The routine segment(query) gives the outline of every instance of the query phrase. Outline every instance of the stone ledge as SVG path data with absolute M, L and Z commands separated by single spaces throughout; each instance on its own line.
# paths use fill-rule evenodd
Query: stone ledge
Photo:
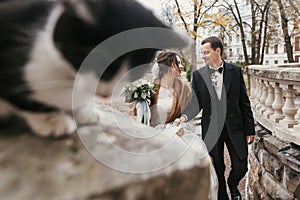
M 294 170 L 299 173 L 300 171 L 300 152 L 299 148 L 296 148 L 292 147 L 288 149 L 280 152 L 278 154 L 279 157 L 278 157 L 281 161 L 282 163 L 288 166 Z
M 99 132 L 98 127 L 88 126 L 82 128 L 81 134 L 87 136 L 91 134 L 91 141 L 89 148 L 99 151 L 114 163 L 120 164 L 120 167 L 134 167 L 147 168 L 169 162 L 169 158 L 181 152 L 181 156 L 168 165 L 155 171 L 137 174 L 121 172 L 108 167 L 94 159 L 83 146 L 77 134 L 65 139 L 44 139 L 38 138 L 28 133 L 14 135 L 0 134 L 0 189 L 1 199 L 8 199 L 21 200 L 25 199 L 36 200 L 42 199 L 53 200 L 77 200 L 94 199 L 127 200 L 143 199 L 147 200 L 164 198 L 165 199 L 204 199 L 208 194 L 210 157 L 202 157 L 188 146 L 182 139 L 174 135 L 157 135 L 150 140 L 131 140 L 115 126 L 106 126 L 114 120 L 106 114 L 105 123 L 102 127 L 103 132 Z M 114 142 L 132 152 L 147 152 L 161 147 L 174 136 L 176 138 L 168 150 L 148 162 L 142 162 L 138 159 L 132 160 L 125 156 L 118 154 L 108 142 Z M 117 125 L 122 128 L 127 125 L 127 131 L 139 130 L 134 127 L 128 127 L 128 119 L 120 115 L 121 123 Z M 153 133 L 153 129 L 146 129 L 140 135 Z M 187 151 L 182 152 L 183 148 Z
M 290 81 L 299 82 L 300 78 L 300 66 L 299 64 L 291 63 L 293 64 L 288 64 L 283 66 L 281 65 L 253 65 L 247 66 L 248 72 L 249 75 L 270 79 L 277 79 L 281 81 Z
M 1 198 L 19 200 L 26 199 L 37 200 L 35 199 L 60 200 L 80 200 L 89 199 L 92 197 L 101 197 L 109 194 L 112 198 L 116 192 L 122 194 L 119 198 L 115 197 L 111 199 L 127 199 L 120 197 L 129 196 L 128 192 L 139 186 L 136 190 L 142 189 L 152 194 L 143 193 L 143 199 L 157 199 L 155 195 L 164 196 L 166 200 L 170 197 L 173 199 L 199 199 L 199 195 L 203 195 L 203 192 L 208 190 L 207 186 L 207 182 L 202 182 L 210 176 L 206 168 L 197 164 L 196 156 L 194 162 L 183 157 L 175 163 L 168 167 L 152 173 L 140 174 L 131 174 L 116 171 L 105 166 L 97 161 L 85 150 L 76 136 L 68 139 L 60 140 L 50 140 L 40 139 L 28 134 L 23 134 L 19 136 L 7 137 L 0 137 L 1 142 L 0 147 L 1 151 L 0 156 L 0 176 L 1 180 L 0 187 Z M 190 163 L 190 167 L 186 167 L 182 168 L 182 162 Z M 136 197 L 141 197 L 141 194 L 136 194 Z M 194 188 L 196 184 L 200 188 Z M 138 198 L 127 198 L 130 200 Z
M 292 142 L 298 145 L 300 145 L 300 137 L 298 136 L 298 132 L 294 129 L 288 129 L 282 126 L 278 123 L 275 123 L 266 118 L 258 112 L 256 112 L 254 111 L 255 120 L 257 120 L 259 124 L 272 132 L 272 134 L 281 140 L 287 143 Z M 263 131 L 262 135 L 259 130 L 258 132 L 261 137 L 264 135 L 266 135 Z
M 295 193 L 295 197 L 296 195 L 298 199 L 299 198 L 300 188 L 300 173 L 298 173 L 292 169 L 288 167 L 285 167 L 284 172 L 284 178 L 283 182 L 285 186 L 286 185 L 287 190 L 293 193 Z
M 289 144 L 282 141 L 272 136 L 268 137 L 264 137 L 263 140 L 264 146 L 266 150 L 270 153 L 275 156 L 277 156 L 277 153 L 283 150 L 290 148 L 290 146 Z
M 261 187 L 260 183 L 262 174 L 265 172 L 265 169 L 261 167 L 261 166 L 258 160 L 255 156 L 251 150 L 249 153 L 249 165 L 251 166 L 255 166 L 257 167 L 252 167 L 249 169 L 248 176 L 248 184 L 249 184 L 247 188 L 249 197 L 249 200 L 253 200 L 262 199 L 269 200 L 272 198 L 264 191 L 264 187 Z
M 262 175 L 262 183 L 264 186 L 266 191 L 273 199 L 277 199 L 292 200 L 294 199 L 294 195 L 293 194 L 289 192 L 277 182 L 276 181 L 272 176 L 270 173 L 266 172 L 263 174 Z
M 261 153 L 260 160 L 261 158 L 260 162 L 265 170 L 271 174 L 278 182 L 282 182 L 283 176 L 283 171 L 284 167 L 283 165 L 278 159 L 268 152 L 264 150 L 263 150 L 259 153 Z

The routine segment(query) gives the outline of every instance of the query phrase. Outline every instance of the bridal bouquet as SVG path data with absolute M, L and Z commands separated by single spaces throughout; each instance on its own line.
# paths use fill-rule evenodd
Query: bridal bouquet
M 129 85 L 125 86 L 124 92 L 121 95 L 125 96 L 125 102 L 129 103 L 134 102 L 144 101 L 145 100 L 150 104 L 155 97 L 156 90 L 158 86 L 159 85 L 155 83 L 151 83 L 146 80 L 141 80 L 134 82 Z

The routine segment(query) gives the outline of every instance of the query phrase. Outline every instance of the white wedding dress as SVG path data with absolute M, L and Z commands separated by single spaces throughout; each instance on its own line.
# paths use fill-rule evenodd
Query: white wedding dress
M 169 89 L 162 87 L 160 87 L 157 104 L 157 116 L 156 122 L 159 124 L 164 124 L 168 116 L 172 109 L 173 99 L 174 94 L 173 93 L 173 89 Z
M 200 132 L 200 126 L 196 126 L 191 122 L 183 123 L 180 127 L 172 124 L 164 124 L 168 115 L 172 109 L 173 95 L 173 91 L 164 88 L 160 88 L 160 91 L 158 96 L 157 109 L 157 121 L 159 125 L 154 128 L 162 132 L 164 134 L 173 134 L 173 137 L 180 137 L 176 134 L 182 127 L 184 132 L 183 136 L 180 136 L 183 141 L 184 141 L 193 149 L 199 154 L 199 159 L 208 165 L 210 169 L 210 193 L 209 200 L 217 200 L 218 186 L 218 181 L 216 173 L 204 142 L 200 136 L 196 134 Z M 166 129 L 170 129 L 170 131 L 161 131 Z

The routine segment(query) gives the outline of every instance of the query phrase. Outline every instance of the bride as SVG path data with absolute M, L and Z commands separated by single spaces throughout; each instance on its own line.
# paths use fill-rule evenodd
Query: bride
M 156 93 L 156 97 L 153 104 L 151 108 L 151 126 L 155 126 L 159 124 L 167 124 L 174 121 L 176 118 L 180 117 L 182 109 L 185 109 L 191 98 L 191 89 L 189 85 L 181 79 L 180 72 L 182 71 L 179 69 L 183 68 L 181 61 L 178 55 L 172 52 L 165 51 L 159 54 L 153 67 L 152 73 L 154 81 L 159 84 Z
M 165 51 L 159 54 L 152 69 L 152 73 L 154 81 L 159 84 L 156 93 L 156 97 L 151 108 L 151 126 L 155 127 L 157 130 L 172 129 L 174 131 L 169 131 L 170 134 L 175 132 L 192 148 L 199 154 L 199 158 L 205 162 L 209 161 L 210 175 L 210 189 L 209 200 L 217 199 L 218 181 L 216 174 L 204 142 L 196 133 L 200 133 L 200 128 L 195 126 L 191 122 L 187 123 L 183 123 L 180 127 L 175 125 L 174 120 L 180 116 L 182 111 L 187 105 L 191 99 L 192 93 L 190 85 L 181 78 L 180 74 L 182 66 L 180 58 L 176 53 Z

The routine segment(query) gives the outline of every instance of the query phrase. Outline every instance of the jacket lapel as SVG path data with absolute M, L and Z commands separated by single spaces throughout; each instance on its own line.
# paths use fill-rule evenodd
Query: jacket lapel
M 228 63 L 224 62 L 224 72 L 223 81 L 225 88 L 226 94 L 228 94 L 228 92 L 229 92 L 232 80 L 233 73 L 232 72 L 233 68 Z
M 212 85 L 212 82 L 210 76 L 209 67 L 207 64 L 201 73 L 200 73 L 207 87 L 208 91 L 210 95 L 210 96 L 216 98 L 217 95 L 215 90 Z

